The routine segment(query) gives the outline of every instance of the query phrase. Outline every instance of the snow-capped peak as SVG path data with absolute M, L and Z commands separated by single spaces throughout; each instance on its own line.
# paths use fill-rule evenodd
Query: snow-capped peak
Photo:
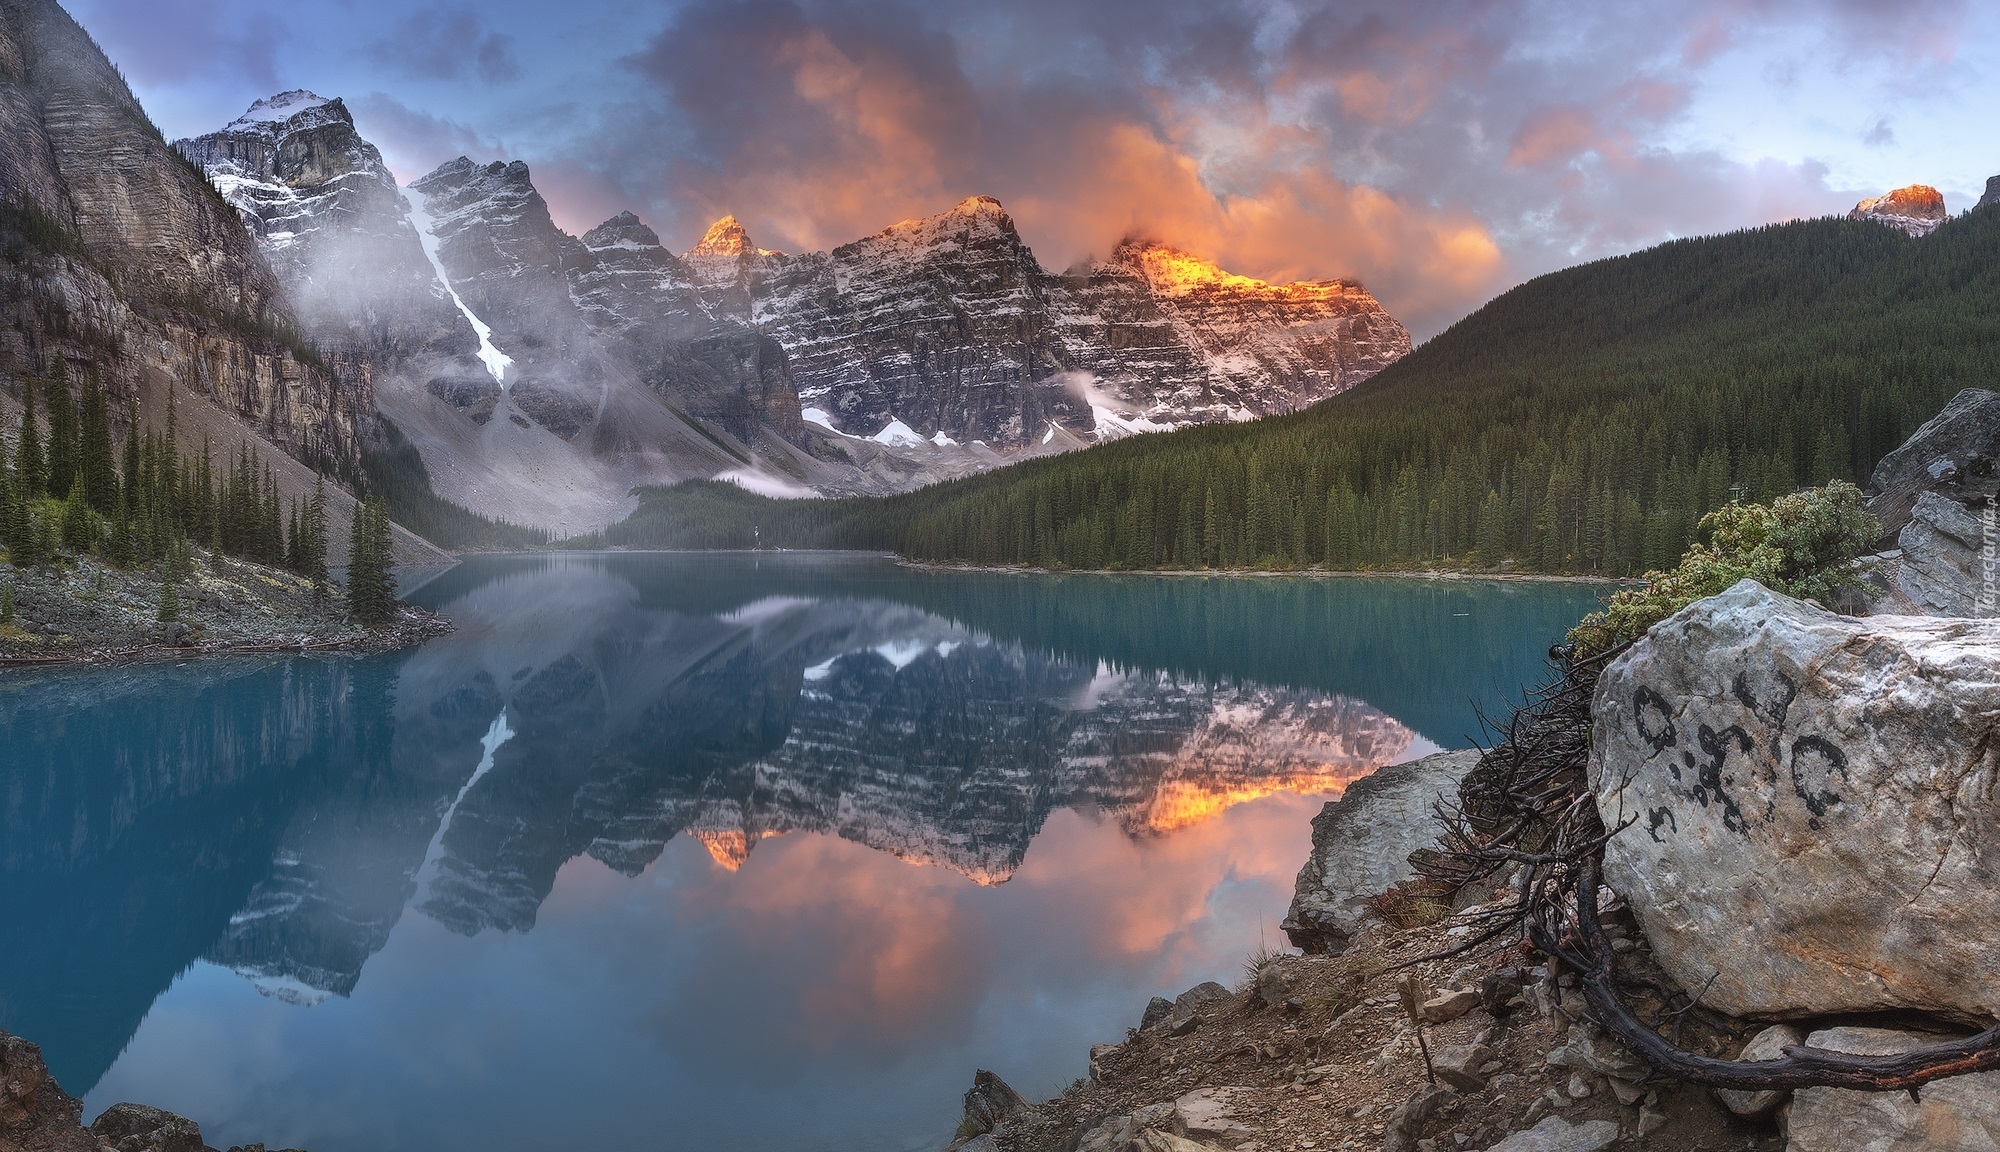
M 325 106 L 332 102 L 309 91 L 301 89 L 277 94 L 270 98 L 257 100 L 245 113 L 230 124 L 225 130 L 267 123 L 280 123 L 304 111 Z

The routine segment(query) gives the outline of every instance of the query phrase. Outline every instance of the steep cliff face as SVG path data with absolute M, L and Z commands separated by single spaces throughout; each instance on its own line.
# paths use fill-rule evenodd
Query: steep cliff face
M 346 344 L 398 361 L 424 350 L 448 355 L 471 355 L 477 336 L 436 279 L 401 191 L 375 147 L 360 136 L 344 103 L 300 90 L 261 100 L 219 132 L 175 144 L 181 153 L 204 168 L 217 189 L 241 214 L 309 332 L 318 342 Z
M 1152 421 L 1197 423 L 1271 415 L 1308 406 L 1363 381 L 1410 351 L 1409 335 L 1361 285 L 1346 281 L 1309 281 L 1278 285 L 1226 272 L 1214 264 L 1163 244 L 1128 239 L 1114 248 L 1110 260 L 1065 277 L 1065 346 L 1070 362 Z
M 655 232 L 628 211 L 587 232 L 567 268 L 571 295 L 587 322 L 619 351 L 646 385 L 692 415 L 720 425 L 746 444 L 759 443 L 768 429 L 793 442 L 803 435 L 798 396 L 782 346 L 748 324 L 746 291 L 733 293 L 738 262 L 725 255 L 713 260 L 699 250 L 685 261 L 664 248 Z M 722 307 L 710 308 L 695 285 L 698 277 Z
M 826 254 L 765 258 L 753 283 L 755 321 L 787 347 L 802 405 L 826 412 L 841 431 L 871 436 L 898 419 L 926 439 L 941 433 L 954 441 L 1020 446 L 1042 435 L 1051 422 L 1088 428 L 1088 410 L 1054 379 L 1062 370 L 1052 318 L 1051 282 L 996 199 L 973 196 L 941 215 L 904 222 Z
M 1875 221 L 1897 229 L 1913 237 L 1928 235 L 1949 218 L 1941 193 L 1934 188 L 1924 185 L 1911 185 L 1858 203 L 1849 213 L 1849 219 Z
M 95 368 L 115 395 L 159 394 L 176 382 L 207 397 L 302 460 L 347 472 L 355 466 L 358 425 L 370 408 L 366 373 L 321 358 L 294 333 L 298 327 L 276 280 L 232 207 L 159 134 L 108 59 L 54 0 L 0 1 L 0 198 L 10 205 L 0 217 L 0 375 L 44 375 L 58 356 Z
M 733 216 L 719 220 L 683 259 L 710 317 L 747 319 L 786 347 L 802 408 L 841 434 L 869 438 L 899 426 L 912 432 L 907 446 L 981 443 L 1008 453 L 1102 441 L 1131 433 L 1289 412 L 1353 386 L 1409 351 L 1409 335 L 1360 285 L 1339 280 L 1275 285 L 1237 275 L 1166 245 L 1128 239 L 1104 262 L 1090 262 L 1055 277 L 1043 269 L 997 200 L 972 196 L 943 214 L 902 223 L 831 252 L 794 256 L 758 249 Z

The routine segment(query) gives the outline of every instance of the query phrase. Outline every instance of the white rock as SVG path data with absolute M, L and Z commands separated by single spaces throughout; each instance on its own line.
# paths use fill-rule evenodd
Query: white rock
M 1594 1120 L 1572 1124 L 1560 1117 L 1552 1115 L 1544 1118 L 1532 1128 L 1512 1134 L 1491 1147 L 1487 1152 L 1598 1152 L 1617 1140 L 1620 1131 L 1615 1123 L 1605 1120 Z
M 2000 742 L 1991 738 L 2000 715 L 2000 622 L 1910 617 L 1844 618 L 1745 581 L 1664 621 L 1605 670 L 1596 693 L 1590 782 L 1606 826 L 1636 820 L 1606 846 L 1605 878 L 1632 905 L 1659 962 L 1684 988 L 1706 988 L 1704 1004 L 1732 1015 L 1774 1018 L 1904 1008 L 1987 1015 L 2000 1006 Z
M 1255 1138 L 1260 1130 L 1243 1119 L 1243 1113 L 1249 1110 L 1238 1100 L 1245 1089 L 1226 1087 L 1200 1089 L 1184 1094 L 1175 1101 L 1175 1128 L 1182 1134 L 1193 1139 L 1219 1142 L 1230 1147 Z
M 1922 1088 L 1915 1102 L 1906 1091 L 1873 1093 L 1827 1088 L 1801 1089 L 1795 1093 L 1787 1124 L 1787 1152 L 1995 1152 L 2000 1149 L 2000 1072 L 1937 1080 Z M 1888 1055 L 1943 1041 L 1944 1037 L 1872 1028 L 1836 1028 L 1813 1033 L 1806 1041 L 1811 1046 L 1866 1055 Z
M 1765 1028 L 1748 1041 L 1735 1059 L 1745 1062 L 1763 1062 L 1783 1058 L 1785 1047 L 1803 1044 L 1805 1035 L 1790 1025 L 1779 1024 Z M 1717 1090 L 1717 1096 L 1734 1114 L 1752 1119 L 1759 1119 L 1773 1115 L 1790 1096 L 1790 1092 L 1774 1090 L 1760 1091 Z

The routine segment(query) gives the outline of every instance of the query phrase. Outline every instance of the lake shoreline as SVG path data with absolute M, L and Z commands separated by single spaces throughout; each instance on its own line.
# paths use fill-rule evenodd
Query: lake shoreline
M 172 618 L 160 620 L 167 583 L 153 567 L 117 568 L 90 557 L 66 557 L 61 564 L 6 569 L 0 579 L 13 616 L 0 624 L 0 668 L 111 667 L 213 656 L 300 653 L 367 653 L 411 646 L 453 631 L 449 618 L 399 601 L 391 621 L 370 628 L 346 615 L 338 586 L 315 588 L 310 580 L 295 574 L 227 557 L 200 556 L 174 585 Z
M 415 646 L 455 631 L 449 618 L 404 604 L 397 620 L 385 627 L 357 634 L 340 633 L 328 635 L 308 633 L 262 641 L 229 641 L 178 646 L 162 642 L 120 647 L 65 648 L 42 655 L 0 654 L 0 673 L 10 669 L 74 667 L 117 667 L 200 658 L 272 654 L 363 655 Z
M 956 573 L 993 573 L 1036 576 L 1132 576 L 1214 578 L 1399 579 L 1444 581 L 1579 584 L 1623 586 L 1639 582 L 1634 578 L 1579 575 L 1472 571 L 1452 569 L 1426 570 L 1371 570 L 1161 569 L 1055 569 L 1018 566 L 995 566 L 944 564 L 915 561 L 888 553 L 898 565 L 915 570 Z
M 1293 570 L 1238 568 L 1195 569 L 1161 568 L 1123 569 L 1060 569 L 1015 565 L 952 564 L 911 560 L 891 551 L 856 549 L 773 548 L 769 549 L 692 549 L 601 547 L 596 548 L 532 550 L 518 553 L 491 553 L 524 555 L 572 553 L 577 554 L 773 555 L 875 556 L 892 560 L 897 566 L 917 571 L 1025 575 L 1152 576 L 1206 578 L 1301 578 L 1324 579 L 1375 578 L 1450 581 L 1579 584 L 1625 586 L 1640 583 L 1637 577 L 1452 569 L 1330 570 L 1316 568 Z

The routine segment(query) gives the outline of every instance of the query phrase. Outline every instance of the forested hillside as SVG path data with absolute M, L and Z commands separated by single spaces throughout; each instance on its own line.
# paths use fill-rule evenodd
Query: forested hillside
M 703 482 L 648 491 L 635 515 L 606 532 L 606 542 L 638 547 L 889 547 L 921 560 L 1079 568 L 1511 566 L 1535 571 L 1628 574 L 1673 563 L 1689 542 L 1696 520 L 1737 493 L 1759 500 L 1838 477 L 1863 482 L 1874 464 L 1962 387 L 2000 385 L 2000 207 L 1978 210 L 1916 240 L 1874 222 L 1823 219 L 1684 241 L 1547 275 L 1508 292 L 1357 389 L 1293 416 L 1137 438 L 885 499 L 782 502 Z

